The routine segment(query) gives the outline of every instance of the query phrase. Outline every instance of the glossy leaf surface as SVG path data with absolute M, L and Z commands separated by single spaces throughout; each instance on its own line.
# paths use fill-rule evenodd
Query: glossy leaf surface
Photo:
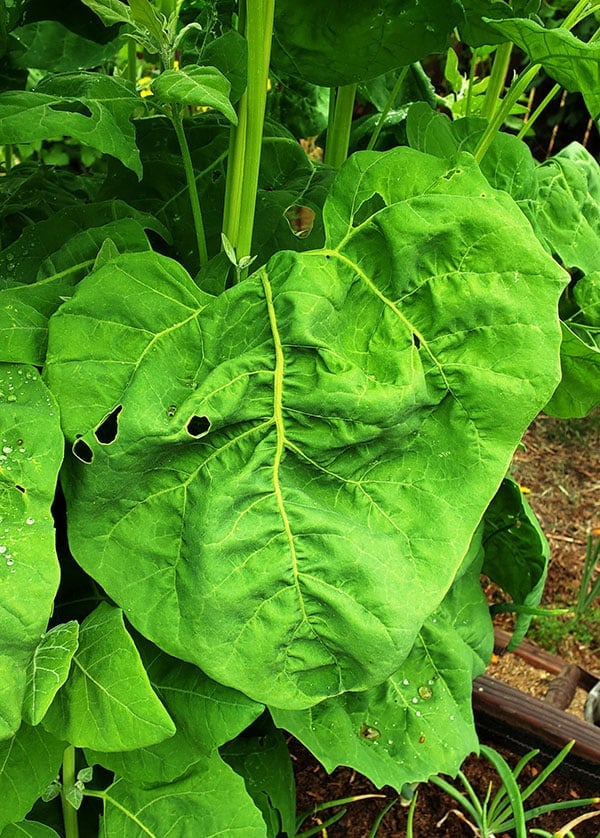
M 23 708 L 24 719 L 31 725 L 37 725 L 42 720 L 56 693 L 65 682 L 68 676 L 72 658 L 78 646 L 79 625 L 75 620 L 68 623 L 56 626 L 43 636 L 35 651 L 29 667 L 27 685 Z
M 2 639 L 2 651 L 0 655 L 0 741 L 15 733 L 19 727 L 26 682 L 26 670 L 51 615 L 59 580 L 59 568 L 54 546 L 54 529 L 51 510 L 63 446 L 56 403 L 33 367 L 2 363 L 0 369 L 0 633 Z
M 153 91 L 162 100 L 166 102 L 205 107 L 215 109 L 227 117 L 232 123 L 237 124 L 237 115 L 229 99 L 231 85 L 224 75 L 218 70 L 213 67 L 202 67 L 195 65 L 189 65 L 180 70 L 167 70 L 160 74 L 152 84 Z

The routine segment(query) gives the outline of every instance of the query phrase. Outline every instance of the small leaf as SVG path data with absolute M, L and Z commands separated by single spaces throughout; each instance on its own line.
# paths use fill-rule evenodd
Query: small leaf
M 120 0 L 82 0 L 82 2 L 98 15 L 102 21 L 107 27 L 117 23 L 131 23 L 133 20 L 129 7 Z
M 66 799 L 71 806 L 77 810 L 79 809 L 82 803 L 83 799 L 83 789 L 76 782 L 66 793 Z
M 72 659 L 78 644 L 79 623 L 72 621 L 68 623 L 56 626 L 45 634 L 35 651 L 29 668 L 27 686 L 23 707 L 23 717 L 29 724 L 36 725 L 42 720 L 55 695 L 67 679 Z
M 179 70 L 167 70 L 160 74 L 152 83 L 152 90 L 160 99 L 166 102 L 197 106 L 209 107 L 218 111 L 228 118 L 233 124 L 237 124 L 237 115 L 229 99 L 230 83 L 220 71 L 211 67 L 202 67 L 195 65 L 189 65 Z
M 116 751 L 129 750 L 158 742 L 173 735 L 175 727 L 152 689 L 134 644 L 125 628 L 121 611 L 104 603 L 97 607 L 81 626 L 79 647 L 73 658 L 72 671 L 66 683 L 58 693 L 44 719 L 44 727 L 77 747 L 99 748 Z

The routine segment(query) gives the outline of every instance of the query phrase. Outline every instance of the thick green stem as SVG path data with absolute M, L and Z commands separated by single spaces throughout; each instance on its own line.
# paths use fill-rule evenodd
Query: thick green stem
M 375 146 L 386 119 L 400 91 L 402 85 L 411 65 L 407 65 L 401 69 L 392 91 L 387 101 L 383 110 L 380 115 L 374 131 L 367 146 L 367 150 L 372 150 Z
M 499 130 L 510 113 L 514 105 L 525 90 L 538 73 L 541 67 L 539 63 L 530 67 L 520 76 L 514 81 L 498 109 L 495 112 L 476 148 L 474 154 L 475 159 L 479 162 L 483 159 L 496 134 Z
M 12 144 L 7 144 L 3 146 L 4 166 L 5 173 L 10 172 L 12 168 L 13 148 Z
M 134 40 L 128 38 L 127 43 L 128 69 L 127 70 L 129 80 L 135 85 L 137 81 L 137 45 Z
M 189 148 L 183 127 L 183 121 L 181 112 L 173 108 L 170 115 L 177 137 L 182 158 L 190 202 L 198 252 L 200 268 L 204 267 L 208 261 L 208 256 L 206 240 L 200 204 L 195 176 Z
M 548 105 L 561 89 L 561 85 L 555 84 L 530 116 L 528 120 L 524 122 L 517 135 L 517 139 L 522 139 L 525 134 L 529 131 Z
M 493 117 L 499 106 L 499 102 L 504 88 L 510 62 L 513 46 L 512 42 L 507 42 L 499 45 L 496 51 L 485 97 L 481 111 L 481 116 L 490 121 Z
M 338 169 L 347 158 L 357 84 L 350 84 L 339 88 L 336 96 L 333 123 L 329 125 L 327 133 L 327 141 L 325 155 L 325 163 Z
M 245 130 L 245 152 L 243 156 L 243 176 L 237 238 L 236 254 L 239 261 L 249 256 L 251 252 L 263 134 L 274 15 L 275 0 L 246 0 L 246 38 L 248 45 L 247 123 Z
M 72 745 L 65 749 L 63 757 L 61 800 L 65 833 L 65 838 L 78 838 L 79 835 L 77 811 L 66 798 L 69 791 L 75 784 L 75 749 Z
M 224 206 L 223 231 L 235 250 L 237 244 L 239 229 L 239 222 L 242 204 L 242 193 L 248 114 L 247 94 L 245 92 L 238 103 L 238 124 L 230 128 L 230 136 L 226 188 Z

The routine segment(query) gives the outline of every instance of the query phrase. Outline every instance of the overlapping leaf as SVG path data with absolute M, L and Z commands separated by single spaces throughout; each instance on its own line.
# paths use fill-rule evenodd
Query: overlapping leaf
M 379 0 L 375 5 L 367 0 L 356 0 L 350 4 L 342 0 L 330 0 L 325 8 L 320 0 L 305 0 L 302 4 L 289 0 L 278 0 L 275 7 L 274 59 L 276 68 L 318 85 L 339 86 L 370 79 L 444 49 L 451 31 L 461 18 L 461 5 L 453 0 L 430 0 L 426 3 L 415 3 L 404 0 Z
M 57 776 L 66 744 L 39 727 L 31 727 L 24 723 L 15 735 L 0 744 L 0 795 L 2 802 L 0 809 L 0 831 L 9 824 L 20 822 L 30 810 L 35 802 Z
M 592 119 L 597 119 L 600 114 L 600 44 L 593 42 L 587 43 L 579 39 L 571 32 L 562 28 L 547 29 L 533 20 L 517 19 L 488 21 L 493 29 L 501 33 L 506 40 L 513 41 L 527 53 L 532 63 L 541 64 L 549 75 L 570 92 L 578 92 L 582 94 Z
M 57 692 L 67 679 L 72 659 L 78 644 L 79 625 L 75 620 L 68 623 L 57 625 L 43 636 L 35 651 L 29 666 L 26 692 L 23 707 L 23 717 L 30 725 L 37 725 L 42 720 Z
M 71 31 L 57 20 L 41 20 L 13 29 L 11 36 L 16 39 L 23 52 L 18 53 L 14 60 L 17 66 L 24 68 L 38 68 L 60 72 L 67 72 L 96 67 L 114 58 L 120 46 L 115 40 L 102 44 L 91 41 Z
M 197 664 L 211 677 L 276 707 L 303 708 L 347 690 L 367 690 L 397 671 L 413 647 L 421 626 L 447 593 L 483 513 L 500 482 L 522 432 L 550 395 L 558 377 L 559 329 L 555 310 L 565 274 L 542 249 L 508 196 L 493 191 L 468 156 L 452 165 L 404 148 L 387 153 L 356 154 L 339 173 L 325 208 L 326 247 L 313 253 L 279 253 L 256 275 L 214 299 L 201 294 L 178 265 L 152 254 L 118 258 L 89 276 L 52 320 L 47 377 L 60 402 L 64 428 L 74 451 L 64 478 L 71 519 L 71 546 L 79 562 L 124 607 L 135 627 L 167 651 Z
M 11 91 L 0 94 L 0 142 L 7 144 L 21 143 L 67 135 L 118 159 L 140 177 L 141 166 L 130 116 L 140 105 L 140 98 L 130 84 L 120 78 L 92 73 L 77 73 L 46 77 L 34 91 Z
M 227 117 L 232 123 L 237 124 L 237 115 L 229 99 L 231 86 L 228 80 L 220 71 L 213 67 L 190 65 L 180 70 L 167 70 L 160 74 L 152 84 L 152 89 L 163 101 L 188 105 L 209 107 L 218 111 Z
M 0 741 L 14 734 L 19 729 L 28 665 L 51 616 L 59 579 L 59 569 L 54 547 L 54 529 L 50 508 L 54 497 L 57 475 L 63 455 L 63 442 L 55 400 L 32 367 L 2 363 L 0 367 L 0 633 L 2 639 L 2 653 L 0 657 Z
M 79 635 L 79 646 L 73 657 L 71 673 L 66 683 L 57 694 L 43 721 L 44 727 L 52 733 L 76 746 L 118 751 L 138 748 L 159 742 L 173 735 L 175 728 L 170 718 L 153 691 L 134 644 L 124 626 L 122 612 L 104 602 L 82 624 Z
M 74 286 L 92 267 L 103 242 L 109 237 L 118 251 L 133 252 L 151 248 L 143 228 L 152 229 L 168 237 L 165 228 L 149 214 L 139 212 L 119 201 L 107 201 L 66 208 L 56 213 L 53 218 L 27 226 L 19 239 L 0 253 L 0 336 L 2 340 L 1 360 L 42 365 L 45 357 L 47 338 L 47 319 L 66 298 L 72 295 Z

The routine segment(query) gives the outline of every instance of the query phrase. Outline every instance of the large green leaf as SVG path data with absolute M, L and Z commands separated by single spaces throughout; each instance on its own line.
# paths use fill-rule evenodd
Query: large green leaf
M 220 71 L 213 67 L 202 67 L 195 65 L 190 65 L 178 70 L 167 70 L 160 74 L 152 83 L 152 90 L 162 101 L 193 106 L 205 106 L 217 110 L 228 118 L 232 123 L 237 124 L 237 115 L 229 99 L 231 86 L 228 80 Z
M 107 26 L 124 22 L 131 23 L 133 20 L 131 11 L 128 5 L 120 0 L 80 0 L 99 16 L 103 23 Z
M 506 40 L 513 41 L 527 53 L 532 63 L 542 65 L 548 74 L 568 91 L 581 93 L 592 118 L 597 120 L 600 115 L 600 43 L 596 42 L 585 43 L 568 30 L 561 28 L 547 29 L 533 20 L 513 19 L 489 21 L 493 28 L 501 33 Z
M 133 252 L 151 249 L 144 228 L 152 229 L 168 237 L 167 231 L 157 220 L 148 214 L 139 212 L 120 201 L 108 201 L 66 208 L 56 213 L 52 218 L 26 227 L 19 239 L 0 253 L 0 337 L 3 341 L 2 360 L 43 365 L 47 341 L 47 320 L 65 298 L 71 296 L 74 286 L 92 268 L 103 242 L 109 237 L 119 252 Z
M 315 252 L 276 254 L 259 273 L 215 298 L 202 295 L 179 265 L 151 253 L 120 257 L 83 280 L 76 293 L 51 319 L 47 377 L 60 402 L 64 430 L 73 450 L 64 479 L 71 520 L 70 544 L 78 561 L 126 611 L 132 624 L 166 651 L 200 666 L 209 676 L 276 707 L 301 708 L 348 690 L 366 690 L 396 672 L 411 650 L 421 625 L 447 593 L 484 511 L 500 483 L 524 429 L 547 400 L 557 382 L 560 332 L 555 308 L 567 276 L 543 250 L 509 197 L 491 189 L 468 155 L 452 164 L 403 148 L 385 154 L 357 153 L 340 171 L 325 206 L 326 247 Z
M 339 765 L 347 765 L 367 776 L 378 786 L 391 785 L 399 791 L 405 783 L 425 781 L 434 773 L 455 774 L 465 757 L 478 747 L 471 709 L 472 679 L 485 669 L 494 644 L 488 608 L 479 581 L 481 558 L 478 548 L 482 536 L 479 532 L 472 548 L 474 561 L 452 588 L 442 604 L 426 621 L 418 634 L 413 648 L 400 669 L 381 685 L 365 692 L 347 694 L 321 703 L 305 711 L 271 710 L 275 723 L 290 732 L 315 754 L 327 771 L 331 772 Z
M 181 835 L 196 835 L 205 838 L 222 838 L 228 836 L 243 838 L 267 838 L 266 826 L 261 814 L 246 791 L 243 780 L 222 760 L 216 750 L 203 758 L 200 765 L 189 771 L 187 775 L 166 785 L 147 787 L 136 786 L 133 782 L 119 778 L 104 792 L 104 815 L 100 832 L 101 838 L 138 838 L 142 834 L 151 838 L 174 838 Z
M 23 820 L 18 823 L 9 825 L 0 833 L 1 838 L 59 838 L 58 833 L 50 827 L 44 824 L 28 820 Z
M 461 4 L 452 0 L 430 0 L 426 3 L 415 3 L 410 0 L 379 0 L 375 5 L 367 0 L 355 0 L 351 3 L 341 0 L 331 0 L 324 6 L 321 0 L 305 0 L 301 3 L 290 0 L 277 0 L 275 7 L 274 56 L 275 68 L 318 85 L 339 86 L 370 79 L 445 49 L 450 33 L 461 17 Z
M 15 735 L 0 744 L 0 798 L 2 802 L 0 809 L 0 831 L 9 824 L 21 821 L 30 810 L 35 802 L 57 776 L 66 744 L 39 727 L 33 727 L 23 724 Z
M 16 39 L 22 51 L 17 53 L 14 59 L 16 66 L 23 68 L 37 68 L 60 72 L 68 72 L 96 67 L 113 59 L 119 48 L 119 44 L 114 41 L 102 44 L 91 41 L 71 31 L 56 20 L 43 20 L 31 23 L 13 30 L 10 35 Z
M 21 719 L 21 708 L 25 691 L 28 664 L 48 623 L 59 581 L 59 567 L 54 548 L 54 529 L 50 508 L 54 497 L 57 475 L 63 455 L 63 442 L 55 400 L 40 379 L 36 370 L 30 367 L 2 363 L 0 369 L 0 636 L 0 741 L 18 731 Z
M 513 17 L 523 18 L 537 11 L 541 0 L 461 0 L 464 11 L 464 20 L 459 23 L 459 27 L 461 40 L 473 47 L 498 44 L 503 42 L 507 39 L 494 28 L 494 20 Z
M 43 721 L 44 728 L 77 747 L 101 748 L 108 751 L 128 750 L 156 743 L 173 735 L 175 731 L 173 723 L 152 689 L 134 644 L 125 628 L 121 611 L 103 602 L 82 624 L 79 635 L 79 646 L 72 660 L 71 675 L 56 696 Z
M 135 141 L 134 127 L 130 120 L 131 113 L 140 107 L 141 99 L 129 83 L 120 78 L 94 73 L 77 73 L 46 77 L 34 91 L 5 92 L 0 94 L 0 142 L 6 144 L 19 144 L 66 135 L 116 158 L 141 177 L 141 165 Z

